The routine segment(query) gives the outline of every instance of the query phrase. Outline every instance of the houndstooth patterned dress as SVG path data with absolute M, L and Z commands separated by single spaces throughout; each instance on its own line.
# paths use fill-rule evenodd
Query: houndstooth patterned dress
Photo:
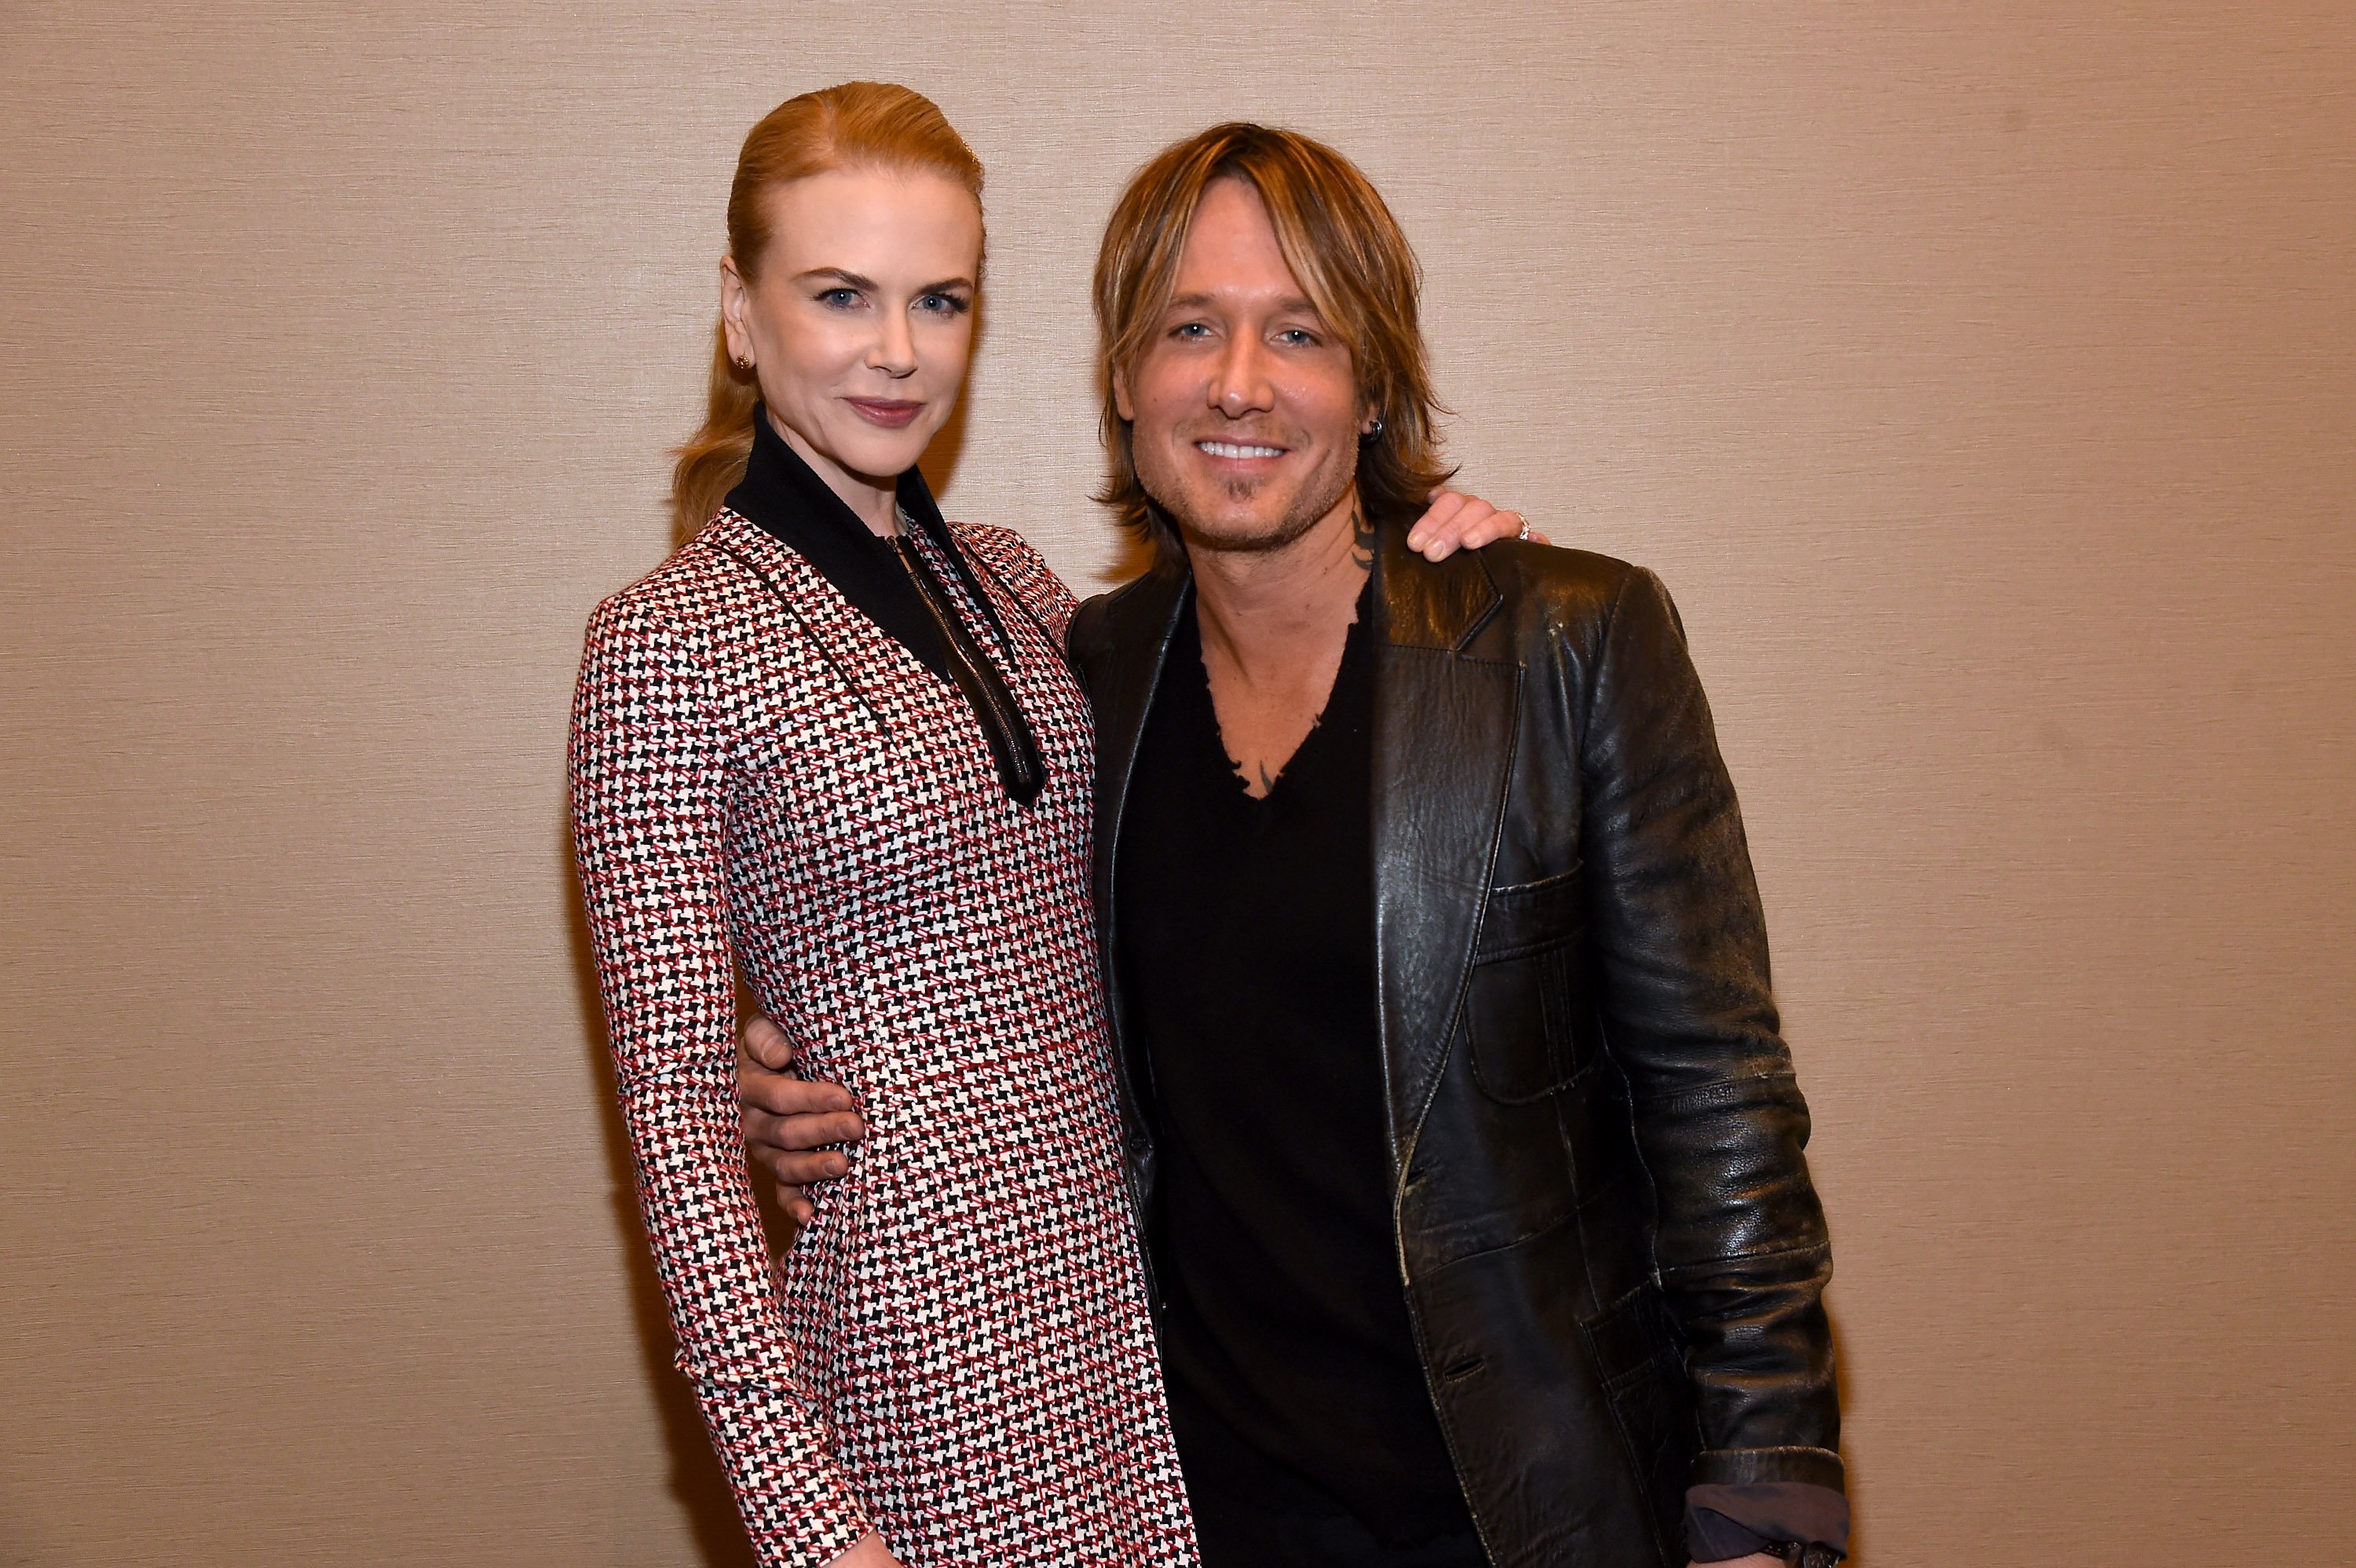
M 1016 648 L 1002 671 L 1039 738 L 1049 783 L 1028 809 L 1008 799 L 965 702 L 787 547 L 724 508 L 697 539 L 593 615 L 573 711 L 572 767 L 576 847 L 642 1207 L 680 1346 L 761 1563 L 817 1568 L 874 1528 L 905 1564 L 1192 1564 L 1195 1545 L 1168 1423 L 1126 1192 L 1088 893 L 1093 756 L 1088 710 L 1060 651 L 1073 598 L 1033 550 L 1007 530 L 953 528 Z M 817 1213 L 772 1273 L 746 1172 L 735 1104 L 732 956 L 803 1049 L 804 1072 L 850 1087 L 870 1128 L 845 1178 L 811 1192 Z

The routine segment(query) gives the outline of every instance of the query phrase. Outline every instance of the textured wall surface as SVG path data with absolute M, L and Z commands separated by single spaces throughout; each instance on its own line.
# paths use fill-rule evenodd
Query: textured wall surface
M 1679 594 L 1749 813 L 1831 1217 L 1863 1563 L 2123 1565 L 2213 1539 L 2237 1561 L 2309 1561 L 2349 1534 L 2356 942 L 2356 22 L 2347 5 L 1578 4 L 816 5 L 4 4 L 0 22 L 0 1564 L 685 1564 L 742 1561 L 716 1472 L 675 1379 L 631 1210 L 562 848 L 561 745 L 585 611 L 662 553 L 664 449 L 690 429 L 707 353 L 725 182 L 744 129 L 787 93 L 854 75 L 902 79 L 937 97 L 991 167 L 991 285 L 965 439 L 936 455 L 954 513 L 1021 527 L 1085 591 L 1119 556 L 1097 509 L 1085 283 L 1097 228 L 1122 176 L 1161 142 L 1231 113 L 1299 124 L 1357 155 L 1390 196 L 1430 268 L 1430 320 L 1467 482 L 1572 541 L 1653 564 Z

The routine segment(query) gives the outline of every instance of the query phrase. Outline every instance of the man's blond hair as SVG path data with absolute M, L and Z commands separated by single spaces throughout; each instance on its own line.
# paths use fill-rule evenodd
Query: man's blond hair
M 1110 385 L 1115 370 L 1134 374 L 1170 298 L 1193 221 L 1208 187 L 1224 177 L 1246 181 L 1260 197 L 1291 272 L 1327 325 L 1349 349 L 1361 396 L 1381 425 L 1361 442 L 1356 476 L 1362 507 L 1371 522 L 1408 521 L 1422 513 L 1430 492 L 1453 475 L 1442 461 L 1427 349 L 1419 324 L 1421 268 L 1397 221 L 1369 180 L 1340 153 L 1305 135 L 1247 123 L 1227 123 L 1168 147 L 1132 176 L 1108 223 L 1094 277 L 1109 475 L 1098 498 L 1169 560 L 1181 547 L 1171 523 L 1143 489 L 1135 469 L 1131 422 L 1120 418 Z

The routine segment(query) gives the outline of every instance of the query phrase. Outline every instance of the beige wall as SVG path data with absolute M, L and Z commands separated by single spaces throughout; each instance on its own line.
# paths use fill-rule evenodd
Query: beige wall
M 1430 266 L 1430 315 L 1468 481 L 1574 541 L 1654 564 L 1680 594 L 1749 811 L 1841 1265 L 1836 1290 L 1865 1563 L 2118 1565 L 2180 1553 L 2292 1563 L 2348 1540 L 2351 1389 L 2356 636 L 2356 27 L 2348 6 L 1806 5 L 1249 3 L 947 5 L 0 5 L 0 1564 L 672 1563 L 737 1560 L 715 1473 L 664 1359 L 582 972 L 560 816 L 564 711 L 585 610 L 660 554 L 663 448 L 686 432 L 703 370 L 723 186 L 743 129 L 785 94 L 855 74 L 904 79 L 939 99 L 991 166 L 993 288 L 951 509 L 1023 528 L 1077 586 L 1099 585 L 1116 546 L 1095 512 L 1084 283 L 1096 227 L 1123 174 L 1160 142 L 1229 113 L 1283 120 L 1337 140 L 1387 191 Z

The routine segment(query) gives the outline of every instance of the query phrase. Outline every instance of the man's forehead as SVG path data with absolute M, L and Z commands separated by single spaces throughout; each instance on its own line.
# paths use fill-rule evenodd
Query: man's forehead
M 1270 215 L 1258 190 L 1248 181 L 1226 176 L 1207 185 L 1194 214 L 1173 283 L 1172 307 L 1200 306 L 1248 297 L 1275 309 L 1315 309 L 1285 256 Z

